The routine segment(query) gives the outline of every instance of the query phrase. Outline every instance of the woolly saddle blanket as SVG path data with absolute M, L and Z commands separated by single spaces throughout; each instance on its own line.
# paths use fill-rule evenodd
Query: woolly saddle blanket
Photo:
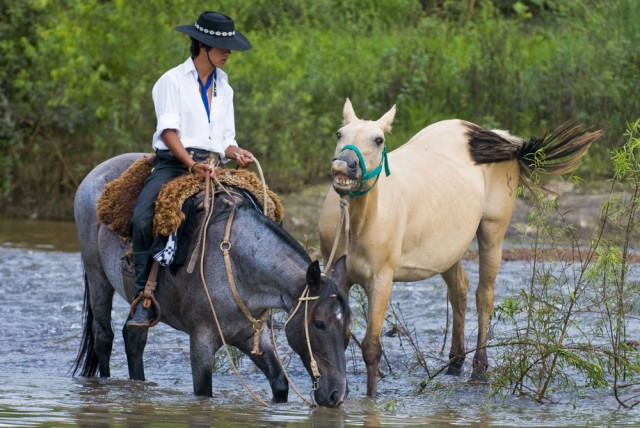
M 118 234 L 123 240 L 130 241 L 129 225 L 136 201 L 143 187 L 144 182 L 151 170 L 152 155 L 135 162 L 117 179 L 106 185 L 99 199 L 96 207 L 98 220 Z M 181 208 L 186 199 L 197 194 L 205 189 L 204 177 L 188 173 L 167 183 L 162 187 L 155 204 L 155 214 L 153 220 L 153 237 L 160 235 L 167 237 L 176 232 L 185 217 Z M 242 169 L 230 169 L 218 167 L 215 171 L 216 179 L 223 185 L 233 186 L 246 191 L 251 194 L 264 211 L 264 186 L 261 180 L 253 172 Z M 266 215 L 279 224 L 284 216 L 284 209 L 277 195 L 266 187 L 267 203 Z M 212 181 L 212 188 L 216 185 Z

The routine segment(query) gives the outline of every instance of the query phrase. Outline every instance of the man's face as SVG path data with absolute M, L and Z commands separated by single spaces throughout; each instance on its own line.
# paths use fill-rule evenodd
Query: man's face
M 231 54 L 231 50 L 222 48 L 212 47 L 208 52 L 209 58 L 212 64 L 217 68 L 223 68 Z

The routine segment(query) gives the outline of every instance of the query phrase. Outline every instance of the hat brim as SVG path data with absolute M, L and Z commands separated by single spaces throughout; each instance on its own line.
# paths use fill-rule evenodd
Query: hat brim
M 174 28 L 177 30 L 190 36 L 208 46 L 232 50 L 242 51 L 251 49 L 252 45 L 244 35 L 237 30 L 236 29 L 234 37 L 221 37 L 205 34 L 198 30 L 193 25 L 185 25 Z

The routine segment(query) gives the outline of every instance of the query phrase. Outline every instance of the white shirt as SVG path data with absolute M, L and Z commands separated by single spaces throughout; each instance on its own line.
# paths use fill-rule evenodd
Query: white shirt
M 157 81 L 153 88 L 152 93 L 157 119 L 157 126 L 153 138 L 153 149 L 168 150 L 161 138 L 162 132 L 166 129 L 175 129 L 185 148 L 197 148 L 219 153 L 223 163 L 229 161 L 224 155 L 225 149 L 231 146 L 238 146 L 235 140 L 235 129 L 233 99 L 233 90 L 229 84 L 227 74 L 218 68 L 216 72 L 216 81 L 217 95 L 212 98 L 209 124 L 205 107 L 202 100 L 198 76 L 193 60 L 190 59 L 168 71 Z

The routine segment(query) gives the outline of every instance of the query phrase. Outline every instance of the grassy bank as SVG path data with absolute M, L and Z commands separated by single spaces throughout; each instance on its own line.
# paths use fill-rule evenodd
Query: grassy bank
M 640 57 L 635 23 L 640 20 L 640 7 L 635 0 L 614 0 L 607 2 L 485 0 L 475 1 L 412 0 L 349 2 L 338 0 L 305 0 L 241 2 L 222 0 L 215 7 L 235 17 L 238 28 L 253 42 L 254 50 L 234 54 L 225 69 L 235 90 L 236 121 L 239 143 L 253 151 L 262 163 L 270 186 L 279 193 L 326 181 L 344 100 L 349 96 L 359 117 L 377 118 L 397 103 L 396 123 L 387 143 L 393 150 L 425 126 L 440 119 L 458 117 L 489 127 L 500 127 L 527 138 L 572 119 L 604 130 L 604 137 L 591 150 L 578 174 L 590 181 L 611 177 L 611 149 L 622 145 L 627 121 L 635 120 L 640 110 Z M 71 219 L 73 194 L 82 178 L 101 161 L 123 152 L 148 151 L 156 120 L 150 96 L 152 85 L 162 73 L 188 57 L 188 39 L 173 28 L 194 20 L 198 13 L 211 7 L 209 3 L 171 0 L 141 4 L 121 1 L 76 0 L 23 2 L 10 0 L 0 20 L 0 55 L 8 60 L 0 70 L 0 214 L 63 219 Z

